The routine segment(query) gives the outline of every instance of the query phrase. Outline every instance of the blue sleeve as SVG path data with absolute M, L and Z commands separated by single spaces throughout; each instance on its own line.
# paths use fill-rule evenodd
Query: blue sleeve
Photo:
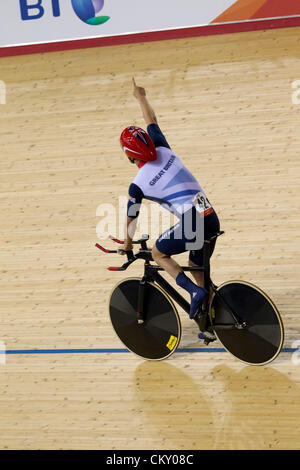
M 129 188 L 129 197 L 127 209 L 127 216 L 129 217 L 136 218 L 139 214 L 139 212 L 142 200 L 144 196 L 144 195 L 141 189 L 136 184 L 132 183 Z
M 165 137 L 160 129 L 158 125 L 153 123 L 154 124 L 150 124 L 147 128 L 147 131 L 149 135 L 155 146 L 156 147 L 162 146 L 170 149 L 170 147 Z

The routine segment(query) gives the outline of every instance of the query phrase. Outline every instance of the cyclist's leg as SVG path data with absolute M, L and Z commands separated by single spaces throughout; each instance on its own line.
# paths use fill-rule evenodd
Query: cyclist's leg
M 205 238 L 209 238 L 220 230 L 220 224 L 217 216 L 215 212 L 214 213 L 204 218 L 204 234 Z M 189 256 L 189 266 L 203 266 L 203 248 L 199 250 L 195 250 L 190 251 Z M 194 271 L 192 274 L 198 286 L 204 287 L 204 272 Z M 210 258 L 215 250 L 216 240 L 213 240 L 210 244 Z M 210 299 L 214 290 L 210 289 Z
M 202 266 L 203 266 L 203 249 L 195 251 L 190 251 L 189 256 L 188 264 L 193 267 Z M 199 271 L 193 271 L 191 272 L 198 286 L 204 287 L 204 273 Z M 216 244 L 215 240 L 211 242 L 210 247 L 210 257 L 211 257 L 214 251 L 215 245 Z M 211 288 L 211 290 L 211 295 L 213 292 Z
M 204 288 L 204 273 L 199 271 L 192 271 L 191 273 L 193 276 L 197 285 Z M 201 266 L 204 265 L 200 262 L 194 263 L 189 257 L 188 264 L 189 266 L 194 267 Z M 213 294 L 213 290 L 210 286 L 209 293 L 209 301 L 210 301 Z
M 219 221 L 217 215 L 214 213 L 204 218 L 204 236 L 206 240 L 220 230 L 220 226 Z M 203 248 L 199 250 L 194 250 L 190 251 L 189 256 L 189 266 L 203 266 L 204 262 L 203 256 L 204 252 Z M 216 338 L 213 332 L 212 333 L 209 329 L 210 322 L 207 316 L 205 330 L 197 336 L 201 339 L 205 338 L 206 339 L 215 340 Z M 192 273 L 196 282 L 200 286 L 204 286 L 204 273 L 196 271 Z M 216 240 L 213 240 L 210 244 L 210 258 L 213 253 L 215 248 Z M 209 295 L 209 302 L 211 299 L 213 294 L 213 290 L 210 286 Z
M 194 271 L 196 272 L 191 271 L 191 273 L 195 280 L 198 286 L 204 287 L 204 273 L 199 271 Z M 189 257 L 188 261 L 188 265 L 192 267 L 193 267 L 202 266 L 199 264 L 194 263 Z
M 178 274 L 183 271 L 182 270 L 180 266 L 175 260 L 171 258 L 171 256 L 161 252 L 157 249 L 156 244 L 152 249 L 152 256 L 155 262 L 160 266 L 167 272 L 176 280 Z
M 182 270 L 181 266 L 170 256 L 182 253 L 186 251 L 185 244 L 185 239 L 184 241 L 181 235 L 182 231 L 181 221 L 180 221 L 162 234 L 157 240 L 152 250 L 152 256 L 155 262 L 158 264 L 176 280 L 178 275 Z
M 190 280 L 188 276 L 186 276 L 182 269 L 175 260 L 171 258 L 172 255 L 179 254 L 187 251 L 187 243 L 191 242 L 185 238 L 185 233 L 183 229 L 183 219 L 161 235 L 156 242 L 155 247 L 153 247 L 152 252 L 153 259 L 171 275 L 176 281 L 177 285 L 183 288 L 190 293 L 191 301 L 190 318 L 193 318 L 201 306 L 204 299 L 207 295 L 207 291 Z

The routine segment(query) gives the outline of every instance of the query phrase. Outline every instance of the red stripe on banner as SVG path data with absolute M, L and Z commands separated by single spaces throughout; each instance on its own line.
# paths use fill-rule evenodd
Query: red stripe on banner
M 0 48 L 0 57 L 5 57 L 30 54 L 39 53 L 51 52 L 109 46 L 137 43 L 166 40 L 203 36 L 223 34 L 252 31 L 300 26 L 300 16 L 294 17 L 270 19 L 269 20 L 249 21 L 234 23 L 216 24 L 212 24 L 204 26 L 163 31 L 133 34 L 99 38 L 75 40 L 31 45 L 6 47 Z
M 264 4 L 258 9 L 252 17 L 256 19 L 259 18 L 286 16 L 299 15 L 300 13 L 300 0 L 266 0 Z

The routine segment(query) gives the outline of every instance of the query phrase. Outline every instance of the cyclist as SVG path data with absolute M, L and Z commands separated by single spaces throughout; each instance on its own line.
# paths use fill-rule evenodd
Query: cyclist
M 136 126 L 127 127 L 122 133 L 120 139 L 121 146 L 131 163 L 135 163 L 139 170 L 133 182 L 129 188 L 129 196 L 124 247 L 124 251 L 132 250 L 132 241 L 136 224 L 136 220 L 143 199 L 151 200 L 159 203 L 178 217 L 179 222 L 161 235 L 157 240 L 152 250 L 152 256 L 155 262 L 159 265 L 175 279 L 177 285 L 189 292 L 191 298 L 190 319 L 194 318 L 198 312 L 204 300 L 209 294 L 204 288 L 204 274 L 198 271 L 192 272 L 196 284 L 184 273 L 181 267 L 172 257 L 173 255 L 189 251 L 189 266 L 203 266 L 203 245 L 204 239 L 213 235 L 220 230 L 219 220 L 204 191 L 195 178 L 171 149 L 166 139 L 158 126 L 157 119 L 153 110 L 147 99 L 145 89 L 137 85 L 133 79 L 134 95 L 140 105 L 147 128 L 147 132 Z M 215 242 L 211 242 L 210 257 L 214 250 Z

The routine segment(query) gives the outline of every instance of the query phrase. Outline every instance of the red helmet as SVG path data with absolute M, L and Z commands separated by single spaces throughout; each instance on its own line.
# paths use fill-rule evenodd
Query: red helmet
M 138 127 L 134 126 L 130 126 L 125 129 L 122 133 L 120 137 L 120 143 L 123 150 L 132 163 L 136 159 L 146 162 L 153 161 L 157 159 L 157 154 L 156 149 L 149 135 L 142 129 Z

